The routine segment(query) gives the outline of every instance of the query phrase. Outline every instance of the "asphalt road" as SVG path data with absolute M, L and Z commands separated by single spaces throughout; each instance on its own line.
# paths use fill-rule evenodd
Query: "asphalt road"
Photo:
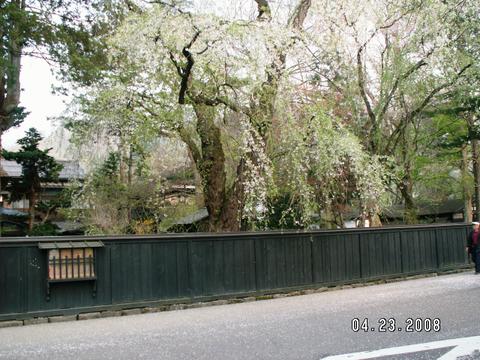
M 480 348 L 480 278 L 470 272 L 465 273 L 299 296 L 254 302 L 131 316 L 62 323 L 55 323 L 0 329 L 0 359 L 242 359 L 321 359 L 328 356 L 367 351 L 467 337 L 478 337 L 468 341 L 478 342 Z M 430 351 L 391 356 L 384 353 L 381 359 L 434 359 L 454 348 L 446 345 Z M 422 318 L 422 329 L 426 326 L 424 319 L 440 319 L 440 331 L 416 331 L 406 332 L 408 318 Z M 380 318 L 395 319 L 394 331 L 379 332 L 379 322 Z M 369 321 L 368 331 L 352 331 L 352 318 L 359 318 L 361 325 L 367 317 Z

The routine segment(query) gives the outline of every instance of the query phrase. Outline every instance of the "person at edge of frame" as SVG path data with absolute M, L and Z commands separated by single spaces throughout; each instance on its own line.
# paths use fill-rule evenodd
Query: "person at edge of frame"
M 480 222 L 472 222 L 473 230 L 469 234 L 467 240 L 467 244 L 466 251 L 472 256 L 472 260 L 475 264 L 475 274 L 480 274 L 480 243 L 479 245 L 480 239 Z

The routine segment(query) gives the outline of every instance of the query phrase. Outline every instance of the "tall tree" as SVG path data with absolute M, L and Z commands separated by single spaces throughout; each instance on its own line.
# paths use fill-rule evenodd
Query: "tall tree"
M 353 64 L 356 88 L 352 88 L 350 82 L 336 83 L 331 77 L 325 76 L 324 63 L 318 63 L 318 75 L 331 82 L 340 89 L 342 97 L 354 97 L 355 111 L 351 125 L 356 127 L 356 131 L 364 140 L 365 147 L 374 155 L 394 156 L 402 174 L 396 186 L 402 195 L 405 206 L 405 217 L 408 222 L 414 222 L 416 217 L 413 193 L 411 138 L 414 128 L 422 118 L 424 110 L 438 102 L 440 98 L 453 89 L 460 80 L 468 76 L 473 65 L 473 59 L 459 55 L 454 45 L 456 41 L 469 26 L 455 26 L 452 15 L 462 8 L 464 2 L 430 1 L 393 3 L 388 1 L 375 3 L 369 2 L 330 3 L 331 18 L 322 19 L 318 26 L 327 30 L 323 33 L 335 46 L 334 53 L 341 53 L 340 59 Z M 471 2 L 471 8 L 479 7 Z M 357 45 L 352 52 L 352 43 Z M 339 27 L 343 32 L 336 32 Z
M 174 5 L 170 6 L 163 4 L 133 18 L 118 33 L 115 43 L 117 54 L 116 59 L 129 60 L 148 77 L 148 85 L 136 87 L 143 91 L 138 94 L 142 105 L 151 113 L 157 112 L 159 99 L 158 89 L 168 89 L 177 94 L 177 104 L 184 112 L 185 117 L 179 118 L 172 128 L 187 145 L 202 180 L 205 203 L 209 213 L 207 231 L 231 230 L 240 230 L 243 208 L 248 194 L 244 184 L 250 179 L 263 177 L 266 158 L 260 154 L 266 151 L 265 143 L 272 119 L 275 100 L 280 79 L 285 71 L 286 58 L 297 37 L 310 6 L 310 1 L 300 0 L 286 25 L 272 21 L 268 1 L 259 2 L 258 24 L 239 20 L 226 20 L 216 16 L 196 14 Z M 227 153 L 226 142 L 233 138 L 241 138 L 244 145 L 238 146 L 233 159 Z M 253 171 L 247 171 L 246 165 L 252 165 Z M 178 29 L 175 33 L 170 32 L 172 28 Z M 141 84 L 146 82 L 138 77 Z M 258 51 L 265 56 L 259 57 Z
M 18 179 L 12 179 L 6 189 L 10 191 L 12 200 L 16 200 L 26 196 L 29 201 L 29 229 L 32 230 L 35 218 L 35 208 L 38 200 L 38 196 L 42 189 L 42 183 L 54 181 L 58 179 L 58 175 L 62 168 L 62 165 L 58 164 L 53 157 L 48 155 L 49 150 L 39 150 L 39 144 L 42 138 L 38 131 L 34 128 L 30 128 L 26 133 L 26 136 L 17 142 L 21 147 L 18 152 L 2 151 L 3 157 L 7 160 L 14 160 L 22 166 L 22 176 Z
M 88 83 L 97 78 L 98 72 L 103 69 L 106 64 L 106 55 L 104 42 L 105 37 L 128 10 L 128 0 L 95 0 L 87 2 L 83 0 L 2 0 L 0 4 L 0 151 L 2 135 L 5 131 L 21 123 L 26 115 L 25 109 L 19 106 L 21 93 L 21 60 L 26 56 L 38 57 L 57 64 L 58 75 L 67 80 L 79 81 Z

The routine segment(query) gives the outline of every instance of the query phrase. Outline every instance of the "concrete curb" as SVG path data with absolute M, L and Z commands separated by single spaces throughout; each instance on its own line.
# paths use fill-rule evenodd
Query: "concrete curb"
M 28 325 L 32 325 L 48 323 L 48 317 L 41 317 L 37 318 L 27 319 L 23 320 L 23 325 L 27 326 Z
M 439 272 L 400 277 L 369 281 L 360 283 L 346 284 L 320 287 L 274 294 L 265 294 L 263 295 L 214 300 L 206 302 L 180 303 L 167 305 L 162 305 L 150 307 L 143 307 L 118 310 L 109 310 L 98 312 L 81 313 L 76 315 L 65 315 L 33 318 L 22 320 L 16 320 L 0 321 L 0 328 L 14 327 L 18 326 L 71 321 L 80 320 L 86 320 L 102 318 L 144 314 L 158 312 L 183 310 L 231 304 L 246 303 L 255 301 L 272 300 L 303 295 L 308 295 L 330 291 L 343 290 L 375 285 L 392 283 L 396 282 L 426 278 L 472 271 L 470 267 Z
M 4 321 L 0 322 L 0 328 L 4 328 L 11 327 L 21 326 L 23 325 L 23 321 L 19 320 L 15 320 L 11 321 Z
M 102 318 L 111 317 L 117 317 L 122 315 L 122 312 L 120 311 L 107 310 L 100 313 Z
M 124 316 L 133 315 L 137 315 L 142 313 L 142 308 L 134 308 L 132 309 L 126 309 L 121 311 L 121 315 Z
M 91 313 L 82 313 L 78 315 L 78 320 L 88 320 L 92 319 L 101 318 L 101 313 L 99 312 L 93 312 Z
M 78 315 L 62 315 L 60 316 L 54 316 L 48 317 L 48 322 L 51 323 L 64 322 L 76 320 L 78 319 Z

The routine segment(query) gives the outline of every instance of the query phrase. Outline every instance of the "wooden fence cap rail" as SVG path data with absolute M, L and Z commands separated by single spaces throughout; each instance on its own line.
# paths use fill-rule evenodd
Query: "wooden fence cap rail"
M 79 248 L 93 248 L 104 247 L 104 243 L 101 241 L 69 241 L 67 242 L 42 242 L 38 243 L 38 247 L 41 249 L 58 249 Z
M 0 245 L 10 245 L 39 243 L 37 244 L 53 243 L 85 242 L 92 243 L 97 241 L 101 243 L 109 242 L 124 241 L 163 240 L 169 241 L 184 240 L 217 240 L 233 238 L 289 237 L 292 236 L 315 236 L 325 234 L 336 234 L 376 233 L 399 231 L 438 230 L 452 228 L 467 228 L 472 225 L 469 223 L 436 223 L 434 224 L 404 225 L 388 225 L 380 227 L 358 228 L 327 229 L 313 230 L 276 230 L 235 232 L 213 233 L 202 232 L 192 233 L 164 233 L 144 235 L 88 235 L 29 237 L 0 237 Z

